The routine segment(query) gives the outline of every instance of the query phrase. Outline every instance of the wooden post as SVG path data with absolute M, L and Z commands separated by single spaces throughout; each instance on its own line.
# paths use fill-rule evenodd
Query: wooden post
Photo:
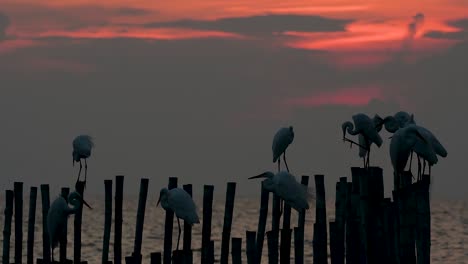
M 145 215 L 145 211 L 148 189 L 149 179 L 145 178 L 141 179 L 140 187 L 139 200 L 137 212 L 137 216 L 135 233 L 134 250 L 132 256 L 137 264 L 141 264 L 141 249 L 143 233 L 144 221 Z
M 166 213 L 165 220 L 164 245 L 163 260 L 163 264 L 170 264 L 171 262 L 172 246 L 172 241 L 173 221 L 174 215 L 173 211 L 169 210 L 166 210 L 165 215 Z M 177 178 L 175 177 L 169 177 L 168 189 L 171 190 L 169 189 L 177 188 Z
M 417 195 L 417 223 L 416 227 L 417 243 L 416 242 L 417 250 L 417 264 L 423 264 L 430 263 L 430 256 L 431 234 L 430 202 L 429 196 L 430 176 L 428 175 L 423 175 L 422 180 L 419 184 L 416 195 Z
M 214 264 L 214 240 L 210 240 L 209 246 L 208 249 L 208 264 Z
M 49 185 L 47 184 L 42 184 L 41 187 L 42 210 L 43 236 L 42 235 L 43 244 L 43 259 L 44 263 L 50 263 L 51 261 L 50 246 L 48 230 L 47 223 L 47 217 L 50 205 L 49 189 Z
M 80 206 L 79 210 L 75 213 L 74 224 L 74 263 L 81 263 L 81 232 L 82 222 L 83 206 Z M 81 196 L 84 200 L 84 188 L 85 182 L 79 181 L 76 184 L 76 190 Z
M 246 231 L 246 247 L 247 263 L 250 264 L 255 264 L 256 262 L 256 249 L 255 240 L 256 232 L 254 231 Z
M 306 210 L 301 211 L 303 212 L 299 212 L 298 223 L 298 227 L 302 227 L 304 230 L 305 224 L 305 220 Z M 308 186 L 309 182 L 309 176 L 303 175 L 301 179 L 301 184 Z
M 339 240 L 338 235 L 337 224 L 334 220 L 329 222 L 330 242 L 330 254 L 331 264 L 335 264 L 340 263 L 339 255 L 340 253 L 338 247 Z
M 383 174 L 383 170 L 378 167 L 369 167 L 367 171 L 368 187 L 368 223 L 366 232 L 368 237 L 368 259 L 369 263 L 382 262 L 382 256 L 384 255 L 383 238 L 383 207 L 384 197 Z
M 346 213 L 345 222 L 346 228 L 345 233 L 346 239 L 345 244 L 346 254 L 346 263 L 349 264 L 358 263 L 354 256 L 356 252 L 352 252 L 353 248 L 353 244 L 359 242 L 355 242 L 356 236 L 355 220 L 354 209 L 352 206 L 352 199 L 353 195 L 352 193 L 353 183 L 348 181 L 347 185 L 346 206 Z
M 159 252 L 154 252 L 150 254 L 150 263 L 153 264 L 161 264 L 161 253 Z
M 104 180 L 105 190 L 105 216 L 104 225 L 103 244 L 102 259 L 102 263 L 107 263 L 109 260 L 109 245 L 111 233 L 112 217 L 112 190 L 113 192 L 112 185 L 112 180 Z
M 316 195 L 316 221 L 314 225 L 313 244 L 313 253 L 314 263 L 317 264 L 328 263 L 327 254 L 327 236 L 326 205 L 325 194 L 324 179 L 324 175 L 315 175 Z
M 336 232 L 335 243 L 336 248 L 335 257 L 335 263 L 344 264 L 345 254 L 344 240 L 345 236 L 345 228 L 346 206 L 347 182 L 347 177 L 341 177 L 339 182 L 336 183 L 336 188 L 335 211 L 335 221 L 334 226 Z
M 416 263 L 414 232 L 413 231 L 414 226 L 412 226 L 412 214 L 414 213 L 412 203 L 413 187 L 407 184 L 411 182 L 412 175 L 410 171 L 405 171 L 402 175 L 401 179 L 403 187 L 398 190 L 397 193 L 398 198 L 397 201 L 397 206 L 399 214 L 399 226 L 400 234 L 399 243 L 400 263 Z
M 304 228 L 302 227 L 295 227 L 294 230 L 294 244 L 295 248 L 294 252 L 295 256 L 295 264 L 304 264 Z
M 184 254 L 183 250 L 174 250 L 173 252 L 172 263 L 175 264 L 183 264 L 185 262 L 184 259 Z
M 229 255 L 229 246 L 231 231 L 232 222 L 234 205 L 236 188 L 236 182 L 228 182 L 227 185 L 224 219 L 222 237 L 221 251 L 221 255 L 220 264 L 227 264 Z M 253 245 L 255 248 L 255 236 L 253 241 L 254 241 Z
M 15 222 L 15 264 L 22 264 L 22 255 L 23 233 L 23 182 L 14 182 L 14 194 Z
M 122 215 L 123 203 L 123 196 L 124 180 L 124 176 L 118 175 L 116 178 L 115 201 L 115 214 L 114 219 L 115 217 L 114 223 L 115 227 L 114 228 L 114 264 L 122 264 L 122 249 L 121 247 L 122 235 L 123 213 Z
M 67 231 L 62 237 L 60 241 L 59 258 L 60 262 L 62 263 L 66 263 L 67 257 Z M 67 203 L 68 205 L 68 202 L 69 188 L 65 187 L 61 189 L 61 195 L 65 200 Z M 68 230 L 68 222 L 67 220 L 64 224 L 64 230 Z
M 278 262 L 278 232 L 272 230 L 267 232 L 266 231 L 268 243 L 268 255 L 269 259 L 268 263 L 271 264 L 277 264 Z
M 261 263 L 262 254 L 264 238 L 265 236 L 266 225 L 268 212 L 269 196 L 269 192 L 264 188 L 262 183 L 261 192 L 261 197 L 260 206 L 259 219 L 257 231 L 256 246 L 256 256 L 257 260 L 256 263 Z
M 30 190 L 29 208 L 28 227 L 27 249 L 27 264 L 33 264 L 34 262 L 34 244 L 35 222 L 36 209 L 37 191 L 37 187 L 31 187 Z
M 242 259 L 241 255 L 242 249 L 242 238 L 238 238 L 234 237 L 232 239 L 232 247 L 231 251 L 232 259 L 232 264 L 242 264 Z
M 384 264 L 396 263 L 394 247 L 394 239 L 393 232 L 394 234 L 393 226 L 393 222 L 392 203 L 390 198 L 385 198 L 383 202 L 383 238 L 381 242 L 384 249 L 382 259 Z
M 368 177 L 369 179 L 369 174 L 367 173 L 367 169 L 359 168 L 359 181 L 360 207 L 359 205 L 360 211 L 360 220 L 361 222 L 360 227 L 361 249 L 366 263 L 369 263 L 368 257 L 369 255 L 369 249 L 368 245 L 369 239 L 368 235 L 369 221 L 369 206 L 368 202 L 369 198 L 369 188 L 368 184 L 369 182 Z
M 277 195 L 273 193 L 272 212 L 272 226 L 271 230 L 278 233 L 277 236 L 279 238 L 280 222 L 280 218 L 281 216 L 280 211 L 281 213 L 280 202 L 280 197 Z M 279 240 L 277 241 L 279 244 Z
M 283 264 L 288 264 L 290 263 L 291 243 L 292 230 L 290 228 L 286 229 L 283 228 L 281 231 L 281 235 L 280 252 L 280 263 Z
M 183 248 L 185 252 L 190 251 L 191 251 L 191 238 L 192 228 L 191 224 L 190 224 L 185 221 L 184 220 L 184 225 L 183 244 Z M 185 184 L 187 185 L 183 185 L 183 189 L 192 197 L 193 197 L 192 190 L 192 185 L 190 184 Z
M 360 201 L 360 185 L 359 181 L 362 168 L 356 167 L 352 167 L 351 170 L 352 176 L 351 195 L 350 199 L 349 218 L 349 222 L 347 225 L 349 236 L 347 237 L 346 258 L 346 263 L 352 264 L 356 264 L 361 263 L 365 256 L 361 241 L 361 231 L 360 224 L 361 226 Z
M 204 185 L 203 208 L 203 212 L 202 235 L 202 247 L 201 252 L 202 254 L 201 259 L 201 263 L 209 263 L 209 256 L 208 256 L 211 237 L 211 228 L 212 214 L 212 210 L 213 196 L 214 186 L 210 185 Z
M 4 222 L 3 237 L 3 247 L 2 262 L 5 264 L 9 264 L 10 262 L 10 244 L 11 228 L 11 224 L 13 213 L 14 192 L 11 190 L 6 190 L 5 195 L 5 203 L 6 201 L 4 214 L 5 214 Z

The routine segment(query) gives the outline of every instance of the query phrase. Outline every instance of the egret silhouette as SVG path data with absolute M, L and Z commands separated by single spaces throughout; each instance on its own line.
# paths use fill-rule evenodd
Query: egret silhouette
M 54 250 L 57 246 L 62 237 L 66 235 L 67 230 L 65 229 L 66 223 L 70 214 L 74 214 L 80 209 L 83 204 L 92 209 L 87 202 L 83 200 L 79 193 L 75 191 L 70 193 L 68 197 L 68 203 L 74 206 L 73 207 L 69 207 L 66 200 L 61 196 L 57 197 L 50 206 L 47 217 L 47 225 L 49 237 L 50 244 L 52 252 L 52 262 L 54 259 Z
M 370 151 L 371 144 L 373 143 L 380 147 L 383 143 L 382 139 L 379 134 L 378 128 L 383 124 L 383 120 L 377 115 L 372 119 L 364 114 L 360 113 L 352 116 L 354 124 L 349 121 L 342 123 L 343 141 L 347 141 L 360 147 L 361 148 L 366 149 L 367 154 L 367 158 L 364 167 L 369 167 Z M 366 141 L 364 146 L 347 138 L 346 137 L 346 133 L 353 135 L 362 135 L 363 137 L 362 141 Z M 377 125 L 374 120 L 378 121 Z
M 73 167 L 76 161 L 80 163 L 80 167 L 77 180 L 77 184 L 79 182 L 80 176 L 82 169 L 82 161 L 80 160 L 84 159 L 85 165 L 85 179 L 84 181 L 86 185 L 87 171 L 87 160 L 91 155 L 91 151 L 94 146 L 94 143 L 92 137 L 88 135 L 78 135 L 73 141 L 73 150 L 72 154 L 73 158 Z
M 395 177 L 395 188 L 400 188 L 400 180 L 401 174 L 404 170 L 406 166 L 411 150 L 415 150 L 415 146 L 419 151 L 421 156 L 428 161 L 429 164 L 433 164 L 437 163 L 437 157 L 435 152 L 432 146 L 420 132 L 417 126 L 413 125 L 410 125 L 397 130 L 394 134 L 391 140 L 390 147 L 390 154 L 392 165 L 394 169 Z
M 294 134 L 293 127 L 291 126 L 289 127 L 284 127 L 278 130 L 274 136 L 272 145 L 273 159 L 273 163 L 277 162 L 278 164 L 278 173 L 280 170 L 280 165 L 281 161 L 280 158 L 283 153 L 283 159 L 287 170 L 289 173 L 288 163 L 287 165 L 286 158 L 286 150 L 288 146 L 292 143 L 294 138 Z
M 200 223 L 195 204 L 192 198 L 185 190 L 178 188 L 174 188 L 170 190 L 163 188 L 160 192 L 160 196 L 157 203 L 157 207 L 160 203 L 164 210 L 169 210 L 175 213 L 177 219 L 179 231 L 177 245 L 177 251 L 179 248 L 179 244 L 181 232 L 181 228 L 179 218 L 184 220 L 191 225 L 196 223 Z

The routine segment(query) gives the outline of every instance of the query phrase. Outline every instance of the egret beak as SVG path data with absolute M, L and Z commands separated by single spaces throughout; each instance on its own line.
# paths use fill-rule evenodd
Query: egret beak
M 160 196 L 157 202 L 157 206 L 158 208 L 161 198 Z
M 88 208 L 92 210 L 93 209 L 83 198 L 82 200 L 83 204 L 87 206 Z
M 255 176 L 249 177 L 248 179 L 264 178 L 268 178 L 266 175 L 266 173 L 262 173 L 262 174 Z

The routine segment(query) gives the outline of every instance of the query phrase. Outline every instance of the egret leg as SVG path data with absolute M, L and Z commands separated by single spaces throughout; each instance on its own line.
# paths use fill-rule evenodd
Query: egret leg
M 52 260 L 52 264 L 54 261 L 54 248 L 52 248 L 51 256 Z
M 279 212 L 280 218 L 283 212 L 283 199 L 280 199 L 280 206 L 279 204 L 280 208 L 280 214 Z
M 418 161 L 418 178 L 421 173 L 421 164 L 420 157 L 421 156 L 417 155 Z
M 86 186 L 87 172 L 87 167 L 88 169 L 87 163 L 87 159 L 85 159 L 85 176 L 84 183 L 85 181 L 84 186 Z
M 286 150 L 283 155 L 283 159 L 287 170 L 289 173 L 289 169 L 286 161 Z
M 278 166 L 278 172 L 280 172 L 280 165 L 281 159 L 279 158 L 277 162 Z
M 370 146 L 367 150 L 367 161 L 366 168 L 369 168 L 370 152 Z
M 409 170 L 410 171 L 411 171 L 412 163 L 413 155 L 413 151 L 411 151 L 410 159 Z
M 428 168 L 429 172 L 429 176 L 431 176 L 431 167 L 433 166 L 429 165 Z
M 179 231 L 177 245 L 177 250 L 179 250 L 179 245 L 181 233 L 181 228 L 179 218 L 177 217 Z
M 420 176 L 420 177 L 419 181 L 420 180 L 422 179 L 422 175 L 424 175 L 426 166 L 426 160 L 423 160 L 423 170 Z
M 363 168 L 367 167 L 366 166 L 366 157 L 363 157 Z
M 82 163 L 80 158 L 80 167 L 77 180 L 76 182 L 78 183 L 79 181 L 82 169 Z

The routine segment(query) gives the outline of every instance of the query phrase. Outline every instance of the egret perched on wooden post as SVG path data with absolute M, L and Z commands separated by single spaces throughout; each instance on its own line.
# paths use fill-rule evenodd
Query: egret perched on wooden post
M 432 147 L 435 153 L 439 156 L 444 158 L 448 155 L 447 151 L 437 138 L 431 131 L 424 127 L 417 125 L 414 119 L 414 115 L 410 115 L 405 112 L 399 112 L 393 116 L 389 116 L 384 119 L 386 130 L 391 133 L 395 133 L 399 129 L 403 127 L 415 126 L 418 131 L 424 138 Z M 427 156 L 426 149 L 424 146 L 426 143 L 419 138 L 417 138 L 417 142 L 412 149 L 410 157 L 410 171 L 411 167 L 412 154 L 413 150 L 417 155 L 418 159 L 418 180 L 420 180 L 425 171 L 426 163 L 428 163 L 429 171 L 429 175 L 431 171 L 431 167 L 436 163 L 432 163 L 424 157 Z M 423 159 L 423 168 L 421 173 L 420 157 L 424 158 Z
M 69 215 L 77 212 L 83 204 L 92 209 L 87 202 L 83 200 L 79 193 L 75 191 L 69 194 L 68 199 L 69 204 L 73 205 L 73 207 L 69 207 L 65 199 L 61 196 L 57 197 L 50 206 L 47 217 L 47 225 L 52 255 L 52 262 L 54 259 L 54 249 L 58 244 L 61 239 L 66 233 L 65 225 L 67 221 Z
M 76 161 L 80 163 L 80 167 L 78 175 L 77 182 L 78 183 L 82 169 L 82 164 L 81 160 L 84 159 L 85 165 L 85 179 L 84 181 L 86 185 L 87 169 L 87 160 L 91 155 L 91 151 L 94 146 L 94 143 L 92 137 L 88 135 L 78 135 L 73 141 L 73 150 L 72 154 L 73 158 L 73 167 Z
M 278 173 L 280 170 L 280 165 L 281 161 L 280 158 L 283 153 L 283 159 L 287 170 L 289 173 L 289 169 L 286 160 L 286 150 L 289 145 L 293 142 L 294 138 L 294 133 L 293 128 L 294 127 L 290 126 L 288 127 L 284 127 L 278 130 L 274 136 L 272 145 L 273 159 L 273 163 L 278 162 Z
M 191 225 L 196 223 L 200 223 L 195 204 L 192 198 L 185 190 L 178 188 L 174 188 L 170 190 L 163 188 L 160 192 L 160 196 L 157 203 L 157 207 L 161 202 L 161 206 L 166 210 L 170 210 L 174 212 L 176 216 L 178 224 L 179 230 L 177 245 L 177 250 L 179 249 L 179 245 L 181 232 L 181 228 L 179 218 L 184 220 Z
M 422 157 L 427 160 L 429 164 L 433 164 L 437 163 L 437 157 L 432 145 L 420 132 L 417 126 L 413 125 L 409 125 L 396 131 L 391 140 L 390 147 L 390 153 L 392 164 L 394 169 L 395 175 L 398 181 L 394 181 L 399 185 L 400 181 L 399 181 L 401 173 L 403 172 L 406 166 L 411 150 L 415 149 L 415 146 L 418 145 L 417 149 Z M 394 186 L 397 188 L 400 186 Z
M 376 144 L 379 148 L 382 145 L 383 141 L 379 134 L 378 128 L 383 124 L 383 121 L 377 114 L 374 120 L 364 114 L 360 113 L 352 116 L 354 124 L 349 121 L 342 123 L 343 141 L 347 141 L 358 146 L 367 150 L 367 162 L 364 163 L 365 167 L 369 167 L 370 147 L 372 143 Z M 356 135 L 361 134 L 366 142 L 365 146 L 346 138 L 346 132 L 352 135 Z M 377 124 L 373 121 L 376 120 Z
M 267 171 L 259 175 L 248 178 L 248 179 L 267 178 L 262 181 L 262 185 L 267 191 L 272 192 L 280 197 L 280 199 L 289 205 L 293 208 L 300 212 L 304 209 L 309 209 L 308 200 L 309 194 L 306 186 L 298 182 L 294 176 L 288 172 L 284 171 L 279 172 L 275 174 L 269 171 Z

